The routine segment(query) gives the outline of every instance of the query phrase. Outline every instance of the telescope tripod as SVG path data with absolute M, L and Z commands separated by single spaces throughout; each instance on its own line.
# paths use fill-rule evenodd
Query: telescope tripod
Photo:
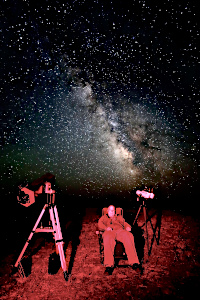
M 139 216 L 139 214 L 142 208 L 143 210 L 144 222 L 142 226 L 141 226 L 142 228 L 145 224 L 146 230 L 146 238 L 147 242 L 148 256 L 150 256 L 152 245 L 152 243 L 151 242 L 151 247 L 149 247 L 149 238 L 147 226 L 147 222 L 149 221 L 151 225 L 151 227 L 153 231 L 153 237 L 152 241 L 153 243 L 154 237 L 156 240 L 158 246 L 159 242 L 159 237 L 156 237 L 156 233 L 157 225 L 156 228 L 154 228 L 150 217 L 149 216 L 147 212 L 146 204 L 145 203 L 145 199 L 143 199 L 141 204 L 136 215 L 135 219 L 133 223 L 133 227 L 134 225 L 137 220 Z M 147 218 L 148 216 L 148 220 Z
M 65 257 L 63 247 L 63 239 L 60 225 L 58 213 L 56 205 L 54 204 L 55 194 L 49 193 L 47 195 L 47 204 L 45 204 L 28 238 L 14 266 L 19 268 L 20 273 L 24 278 L 25 276 L 24 271 L 21 262 L 23 255 L 31 240 L 34 234 L 34 233 L 41 232 L 48 232 L 53 233 L 55 241 L 57 255 L 59 253 L 60 260 L 64 275 L 65 280 L 69 279 L 68 278 L 68 274 Z M 42 218 L 44 214 L 47 207 L 49 208 L 49 214 L 52 226 L 52 228 L 46 227 L 42 228 L 38 228 L 38 225 Z

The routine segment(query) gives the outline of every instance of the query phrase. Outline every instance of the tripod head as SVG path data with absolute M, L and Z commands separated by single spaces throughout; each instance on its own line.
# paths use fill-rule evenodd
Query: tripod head
M 50 205 L 54 205 L 55 199 L 55 190 L 52 190 L 51 187 L 51 183 L 49 182 L 45 182 L 45 192 L 47 195 L 47 203 L 50 207 Z

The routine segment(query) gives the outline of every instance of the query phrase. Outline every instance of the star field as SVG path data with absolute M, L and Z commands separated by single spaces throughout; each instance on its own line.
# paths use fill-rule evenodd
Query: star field
M 199 151 L 199 74 L 200 69 L 199 48 L 199 28 L 198 5 L 195 1 L 183 1 L 179 4 L 175 1 L 166 1 L 158 4 L 154 1 L 140 1 L 136 3 L 119 1 L 70 1 L 66 4 L 62 1 L 44 1 L 38 4 L 27 1 L 15 1 L 3 1 L 1 12 L 2 37 L 1 46 L 1 135 L 1 184 L 15 187 L 20 181 L 33 180 L 47 172 L 54 173 L 58 186 L 65 191 L 79 191 L 86 194 L 129 191 L 143 184 L 168 187 L 172 189 L 192 189 L 198 179 Z

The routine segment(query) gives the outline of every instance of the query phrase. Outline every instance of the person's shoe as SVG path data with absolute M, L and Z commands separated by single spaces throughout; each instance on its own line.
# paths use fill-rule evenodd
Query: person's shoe
M 108 276 L 108 275 L 112 275 L 114 268 L 112 267 L 106 267 L 105 272 L 104 274 Z

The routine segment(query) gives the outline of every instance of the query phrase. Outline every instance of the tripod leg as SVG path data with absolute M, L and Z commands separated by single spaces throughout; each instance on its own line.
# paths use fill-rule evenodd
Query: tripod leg
M 37 228 L 40 221 L 44 213 L 47 206 L 47 204 L 45 204 L 35 224 L 32 230 L 32 231 L 29 236 L 28 239 L 23 248 L 14 266 L 17 267 L 18 267 L 19 263 L 21 260 L 25 251 L 29 244 L 32 237 L 35 232 L 36 228 Z
M 62 267 L 64 274 L 65 279 L 67 279 L 67 274 L 68 274 L 67 270 L 66 261 L 63 248 L 63 240 L 60 224 L 57 208 L 58 207 L 54 206 L 54 212 L 56 220 L 58 232 L 59 244 L 60 251 L 59 251 L 61 262 Z
M 153 233 L 153 241 L 155 238 L 158 246 L 159 242 L 159 232 L 158 234 L 158 238 L 156 235 L 157 227 L 159 226 L 159 222 L 157 220 L 157 224 L 156 224 L 154 229 L 151 218 L 146 211 L 147 218 L 148 216 L 147 223 L 149 220 Z
M 60 258 L 61 266 L 63 270 L 64 274 L 64 277 L 67 281 L 68 277 L 68 273 L 67 270 L 65 257 L 64 255 L 63 244 L 63 240 L 60 225 L 58 214 L 56 206 L 54 206 L 54 210 L 51 206 L 50 211 L 50 215 L 53 227 L 55 234 L 55 241 L 56 245 L 58 248 Z M 56 221 L 55 223 L 55 219 L 56 217 Z
M 57 228 L 58 230 L 57 231 L 59 240 L 62 240 L 62 245 L 63 243 L 63 239 L 61 230 L 59 218 L 57 208 L 58 207 L 54 206 L 54 211 L 56 222 Z
M 141 204 L 138 210 L 137 214 L 133 223 L 133 227 L 139 215 L 142 205 Z
M 58 239 L 57 232 L 57 228 L 56 224 L 55 219 L 53 208 L 52 205 L 49 209 L 50 218 L 51 220 L 54 232 L 55 244 L 57 240 Z
M 157 244 L 158 246 L 159 243 L 159 238 L 156 236 L 157 224 L 155 228 L 153 226 L 151 219 L 149 220 L 152 228 L 153 234 L 153 241 L 155 237 Z

